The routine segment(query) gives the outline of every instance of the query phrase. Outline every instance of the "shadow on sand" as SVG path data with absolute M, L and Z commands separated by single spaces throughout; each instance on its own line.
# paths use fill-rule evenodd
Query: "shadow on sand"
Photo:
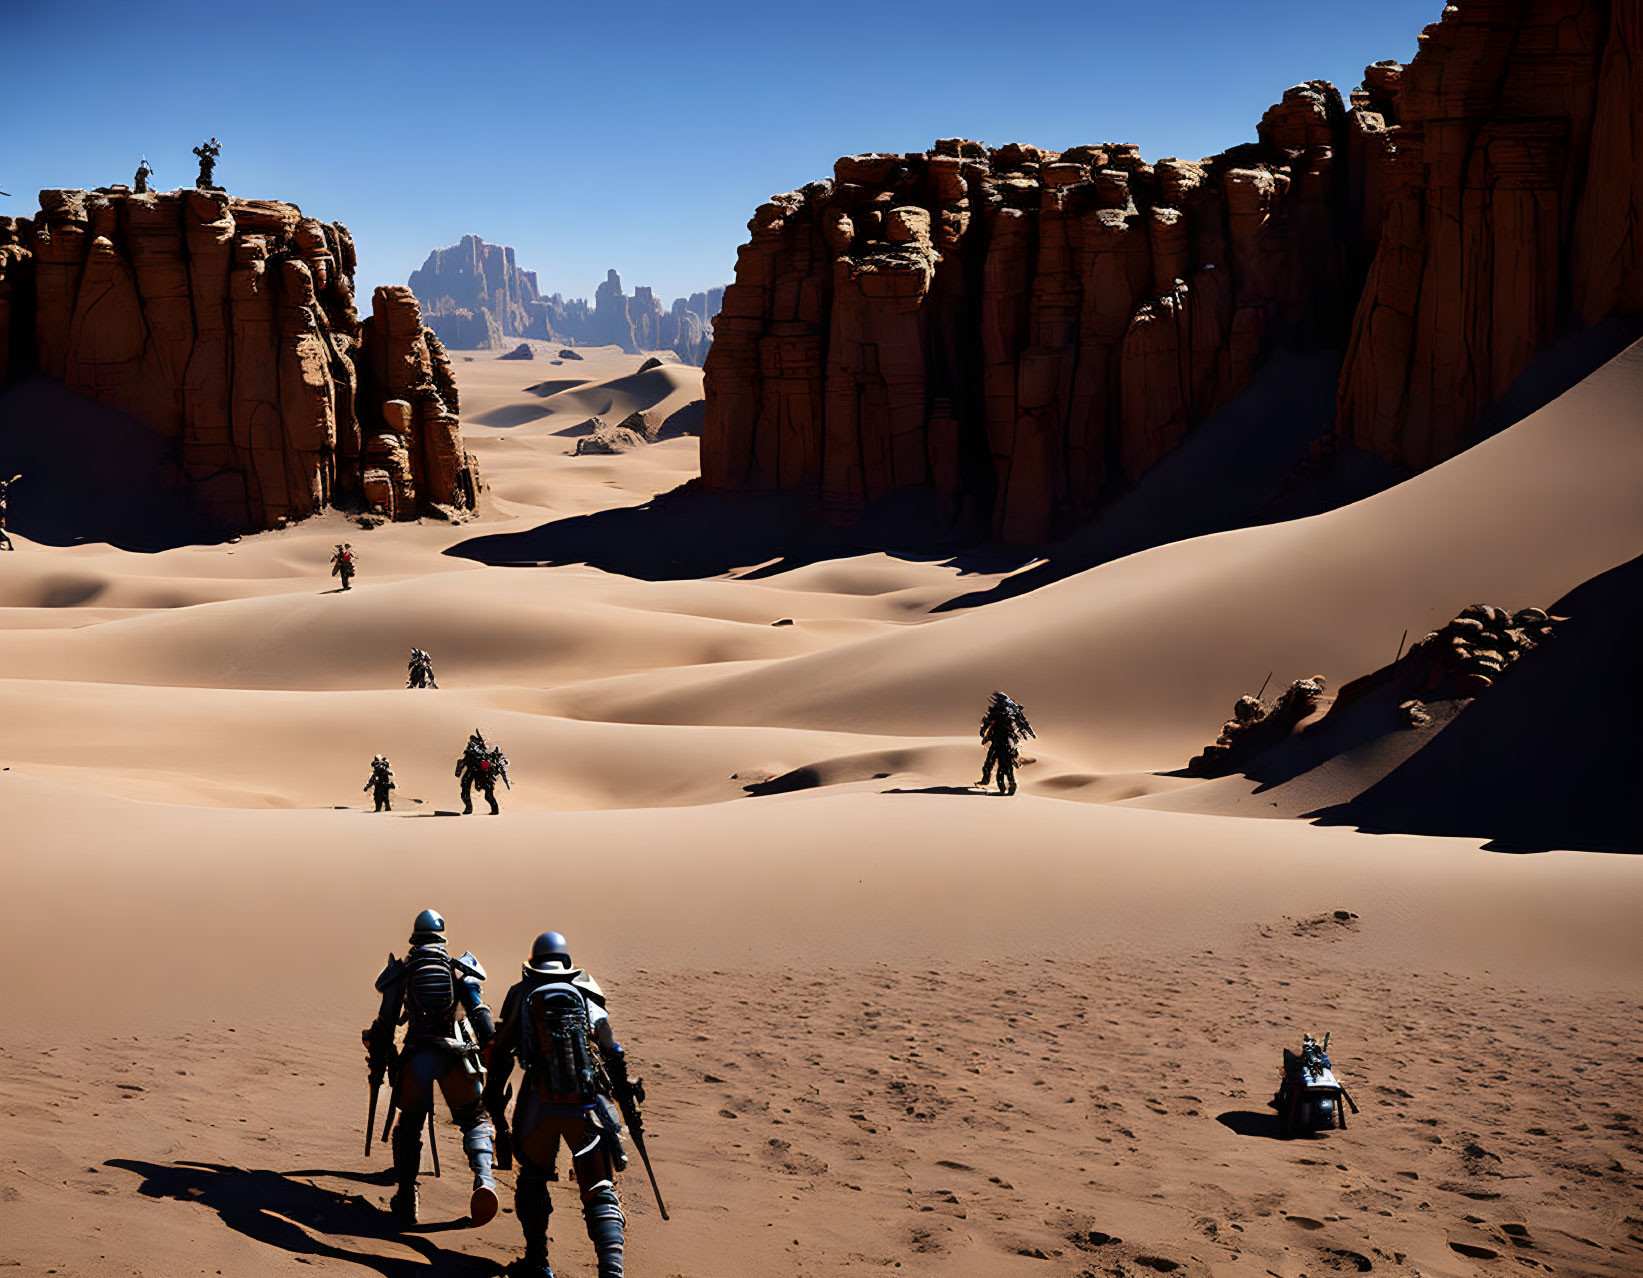
M 256 1241 L 298 1256 L 317 1256 L 356 1264 L 389 1278 L 427 1278 L 431 1275 L 495 1275 L 504 1271 L 495 1261 L 442 1249 L 419 1235 L 467 1227 L 466 1219 L 401 1229 L 386 1213 L 359 1196 L 323 1189 L 302 1178 L 323 1176 L 372 1185 L 391 1185 L 391 1172 L 365 1174 L 328 1170 L 283 1172 L 186 1161 L 165 1165 L 121 1158 L 103 1163 L 144 1177 L 137 1191 L 146 1196 L 202 1205 L 215 1212 L 227 1227 Z M 398 1243 L 416 1253 L 415 1258 L 373 1254 L 336 1245 L 314 1235 Z
M 1282 1129 L 1277 1114 L 1270 1112 L 1236 1110 L 1220 1113 L 1215 1120 L 1240 1136 L 1263 1138 L 1275 1140 L 1283 1139 Z
M 981 797 L 1011 797 L 992 788 L 984 788 L 976 786 L 949 786 L 937 785 L 917 788 L 892 788 L 880 792 L 886 794 L 918 794 L 961 795 Z

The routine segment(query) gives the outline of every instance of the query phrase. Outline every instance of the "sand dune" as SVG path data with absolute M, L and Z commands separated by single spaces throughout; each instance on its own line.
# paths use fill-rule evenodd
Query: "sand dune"
M 1212 738 L 1233 699 L 1262 680 L 1323 672 L 1337 685 L 1389 661 L 1405 625 L 1419 633 L 1478 598 L 1516 607 L 1627 590 L 1641 534 L 1637 348 L 1540 413 L 1422 478 L 1323 517 L 1173 543 L 1007 599 L 1009 563 L 733 541 L 734 516 L 679 516 L 656 498 L 695 474 L 696 440 L 677 437 L 619 457 L 574 457 L 565 431 L 602 401 L 682 412 L 695 373 L 598 352 L 562 367 L 454 351 L 468 436 L 490 487 L 474 520 L 364 529 L 336 515 L 239 542 L 138 554 L 95 543 L 0 553 L 0 792 L 8 911 L 0 959 L 28 977 L 1 1043 L 0 1257 L 27 1274 L 320 1273 L 495 1273 L 520 1247 L 512 1215 L 464 1231 L 455 1129 L 441 1122 L 445 1177 L 424 1182 L 427 1228 L 397 1233 L 385 1218 L 387 1152 L 360 1155 L 365 1099 L 357 1032 L 373 1012 L 370 979 L 417 909 L 433 903 L 490 968 L 495 1002 L 534 932 L 558 926 L 610 990 L 619 1031 L 649 1085 L 649 1143 L 675 1219 L 663 1224 L 636 1173 L 623 1180 L 634 1274 L 1214 1275 L 1636 1273 L 1643 1264 L 1637 1180 L 1642 861 L 1593 855 L 1500 856 L 1467 839 L 1242 819 L 1255 783 L 1161 776 Z M 1422 790 L 1470 778 L 1492 715 L 1547 715 L 1579 669 L 1615 660 L 1614 629 L 1572 627 L 1564 664 L 1462 714 L 1449 758 L 1382 760 L 1387 782 Z M 1275 1065 L 1304 1028 L 1334 1031 L 1336 1062 L 1363 1111 L 1346 1131 L 1288 1145 L 1269 1137 Z M 1039 732 L 1016 799 L 974 793 L 976 717 L 994 685 L 1025 700 Z M 455 753 L 476 724 L 502 741 L 514 765 L 502 816 L 456 817 Z M 594 1272 L 571 1192 L 556 1186 L 553 1256 L 561 1276 Z M 397 767 L 396 812 L 369 814 L 360 789 L 376 750 Z M 356 589 L 334 594 L 326 560 L 341 539 L 361 554 Z M 407 648 L 433 652 L 439 691 L 402 689 Z M 595 554 L 613 525 L 633 542 Z

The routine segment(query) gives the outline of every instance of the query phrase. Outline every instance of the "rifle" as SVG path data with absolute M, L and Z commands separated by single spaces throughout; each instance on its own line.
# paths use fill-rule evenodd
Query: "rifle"
M 441 1176 L 439 1159 L 435 1137 L 435 1123 L 433 1109 L 432 1098 L 430 1098 L 427 1121 L 429 1144 L 433 1165 L 433 1172 L 435 1179 Z
M 370 1055 L 368 1074 L 369 1103 L 367 1125 L 365 1136 L 365 1156 L 370 1157 L 380 1088 L 393 1061 L 395 1054 L 391 1045 L 379 1055 L 369 1029 L 361 1034 Z M 392 1121 L 394 1103 L 391 1095 L 389 1114 L 389 1126 Z M 388 1128 L 386 1125 L 381 1139 L 386 1142 L 388 1138 Z
M 635 1079 L 630 1082 L 623 1078 L 624 1085 L 615 1089 L 617 1101 L 630 1136 L 645 1168 L 663 1220 L 670 1218 L 658 1186 L 644 1142 L 642 1116 L 639 1107 L 645 1096 L 641 1080 Z

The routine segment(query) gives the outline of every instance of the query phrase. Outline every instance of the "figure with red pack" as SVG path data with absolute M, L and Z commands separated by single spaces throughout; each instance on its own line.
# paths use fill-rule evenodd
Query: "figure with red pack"
M 499 780 L 506 788 L 512 789 L 507 774 L 508 760 L 499 748 L 486 742 L 481 731 L 476 729 L 469 739 L 462 756 L 458 759 L 454 775 L 461 779 L 461 792 L 465 815 L 473 812 L 472 793 L 475 787 L 481 791 L 489 804 L 491 815 L 500 814 L 494 791 Z
M 356 556 L 349 543 L 338 544 L 331 561 L 332 575 L 340 578 L 342 591 L 350 590 L 350 583 L 357 570 Z

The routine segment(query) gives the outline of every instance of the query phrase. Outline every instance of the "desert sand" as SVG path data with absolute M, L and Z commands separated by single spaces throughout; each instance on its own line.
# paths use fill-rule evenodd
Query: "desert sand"
M 358 1032 L 376 1010 L 370 981 L 424 905 L 445 913 L 454 947 L 480 955 L 497 1004 L 536 931 L 556 927 L 611 994 L 614 1023 L 649 1091 L 648 1144 L 674 1219 L 662 1222 L 637 1164 L 623 1181 L 635 1275 L 1008 1274 L 1635 1274 L 1643 1271 L 1642 862 L 1568 847 L 1510 856 L 1494 827 L 1463 837 L 1372 833 L 1300 818 L 1373 787 L 1410 753 L 1370 747 L 1326 761 L 1272 795 L 1244 777 L 1205 782 L 1179 774 L 1244 691 L 1321 672 L 1336 689 L 1473 601 L 1542 608 L 1634 560 L 1643 541 L 1643 349 L 1635 347 L 1548 407 L 1431 472 L 1331 514 L 1162 545 L 1014 596 L 990 590 L 1022 567 L 945 554 L 783 556 L 753 539 L 718 572 L 687 572 L 693 528 L 662 495 L 694 476 L 701 371 L 598 350 L 556 367 L 545 345 L 529 363 L 455 351 L 465 432 L 489 488 L 475 519 L 363 529 L 335 514 L 228 544 L 143 552 L 29 542 L 0 557 L 0 770 L 7 1034 L 0 1038 L 0 1263 L 34 1274 L 495 1273 L 520 1247 L 511 1213 L 469 1231 L 456 1130 L 441 1118 L 445 1178 L 423 1181 L 424 1226 L 403 1235 L 386 1218 L 388 1150 L 361 1156 L 366 1090 Z M 1307 1030 L 1333 1032 L 1332 1056 L 1361 1110 L 1346 1130 L 1284 1143 L 1267 1110 L 1281 1052 Z M 1015 799 L 977 793 L 976 719 L 995 686 L 1024 702 L 1038 732 Z M 460 817 L 452 766 L 475 725 L 502 745 L 513 764 L 501 816 Z M 571 456 L 581 422 L 641 409 L 677 423 L 658 443 L 620 456 Z M 551 1256 L 561 1276 L 594 1273 L 572 1190 L 557 1185 Z M 379 750 L 398 773 L 394 812 L 374 815 L 360 789 Z M 326 574 L 333 542 L 358 551 L 361 574 L 345 595 Z M 410 646 L 432 653 L 439 691 L 403 689 Z

